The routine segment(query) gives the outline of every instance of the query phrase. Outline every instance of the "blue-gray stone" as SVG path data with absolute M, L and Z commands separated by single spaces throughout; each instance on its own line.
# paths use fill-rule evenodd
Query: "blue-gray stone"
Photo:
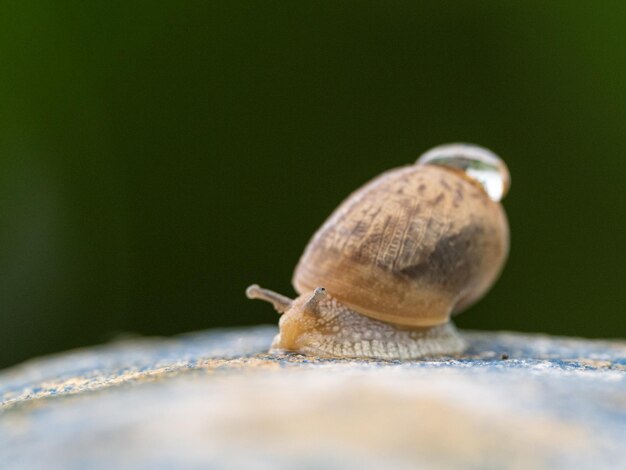
M 276 328 L 260 327 L 234 330 L 217 330 L 165 339 L 136 339 L 40 358 L 0 372 L 0 468 L 354 468 L 626 468 L 626 342 L 585 340 L 509 333 L 463 332 L 470 346 L 463 357 L 404 362 L 314 358 L 297 355 L 270 355 L 266 352 Z

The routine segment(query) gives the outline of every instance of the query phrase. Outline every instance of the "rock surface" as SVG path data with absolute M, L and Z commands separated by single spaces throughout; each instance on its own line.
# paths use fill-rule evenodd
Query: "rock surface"
M 362 361 L 265 354 L 276 329 L 262 327 L 246 329 L 210 331 L 167 339 L 136 339 L 46 357 L 0 372 L 0 460 L 2 468 L 356 468 L 626 468 L 626 342 L 571 339 L 508 333 L 464 332 L 470 347 L 464 357 L 405 362 Z

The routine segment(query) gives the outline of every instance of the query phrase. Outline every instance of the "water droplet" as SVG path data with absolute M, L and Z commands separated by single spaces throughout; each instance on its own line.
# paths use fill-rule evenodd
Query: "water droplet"
M 508 192 L 510 185 L 510 177 L 508 169 L 502 159 L 488 149 L 473 144 L 446 144 L 434 148 L 426 152 L 418 159 L 417 164 L 431 164 L 451 167 L 463 170 L 468 176 L 480 183 L 491 199 L 499 202 Z

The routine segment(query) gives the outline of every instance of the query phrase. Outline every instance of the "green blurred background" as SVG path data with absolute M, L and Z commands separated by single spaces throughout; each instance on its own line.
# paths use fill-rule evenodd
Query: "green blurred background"
M 291 296 L 290 273 L 309 237 L 346 194 L 384 170 L 414 161 L 423 150 L 448 141 L 467 141 L 482 144 L 501 154 L 510 167 L 514 185 L 505 202 L 513 234 L 510 260 L 498 284 L 484 300 L 457 319 L 464 328 L 501 329 L 596 337 L 626 337 L 626 274 L 624 178 L 626 174 L 626 10 L 623 2 L 501 2 L 266 1 L 70 2 L 3 2 L 0 22 L 0 367 L 37 355 L 113 339 L 121 334 L 164 335 L 213 327 L 277 322 L 277 316 L 267 304 L 246 300 L 243 289 L 253 281 Z

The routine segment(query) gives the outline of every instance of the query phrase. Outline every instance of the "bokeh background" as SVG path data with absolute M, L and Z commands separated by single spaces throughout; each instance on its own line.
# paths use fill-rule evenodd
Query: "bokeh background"
M 498 284 L 484 300 L 457 319 L 464 328 L 502 329 L 597 337 L 626 337 L 625 189 L 626 157 L 626 6 L 621 2 L 484 2 L 282 1 L 74 2 L 69 1 L 3 2 L 0 18 L 0 367 L 37 355 L 110 340 L 127 334 L 166 335 L 204 328 L 277 322 L 277 316 L 267 304 L 247 301 L 243 289 L 253 281 L 291 296 L 290 273 L 309 237 L 346 194 L 384 170 L 414 161 L 424 149 L 455 140 L 479 143 L 501 154 L 510 167 L 514 186 L 505 201 L 513 233 L 510 260 Z

